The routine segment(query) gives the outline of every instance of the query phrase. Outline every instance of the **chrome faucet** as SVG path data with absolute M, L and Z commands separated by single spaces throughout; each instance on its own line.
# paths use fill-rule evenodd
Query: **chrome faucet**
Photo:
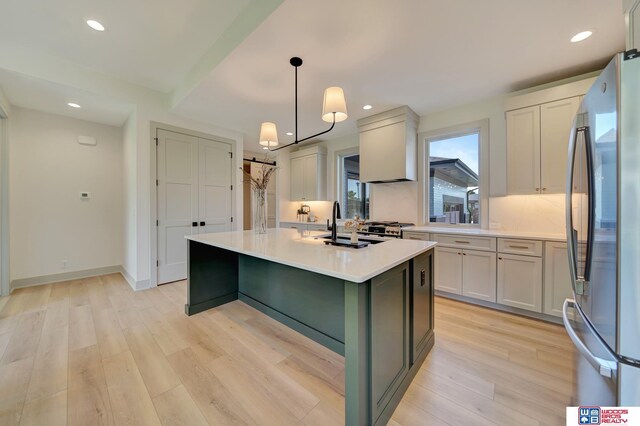
M 334 242 L 337 240 L 337 228 L 336 219 L 341 219 L 340 206 L 338 201 L 335 201 L 333 205 L 332 216 L 331 237 L 331 241 Z

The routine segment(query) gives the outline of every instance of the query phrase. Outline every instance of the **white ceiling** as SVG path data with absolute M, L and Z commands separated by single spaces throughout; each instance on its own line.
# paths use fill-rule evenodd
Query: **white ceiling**
M 329 135 L 333 137 L 356 131 L 356 119 L 402 105 L 410 105 L 419 115 L 600 68 L 618 51 L 624 49 L 624 22 L 621 1 L 603 0 L 454 0 L 401 0 L 392 2 L 384 0 L 287 0 L 273 13 L 201 82 L 199 86 L 173 110 L 177 113 L 242 131 L 247 134 L 246 149 L 258 149 L 257 140 L 260 121 L 273 121 L 277 123 L 281 143 L 293 140 L 284 133 L 293 129 L 293 69 L 288 62 L 290 56 L 301 56 L 305 62 L 299 71 L 300 121 L 299 138 L 323 130 L 327 125 L 320 120 L 323 90 L 332 84 L 344 87 L 350 116 Z M 583 43 L 573 44 L 568 41 L 576 32 L 591 29 L 595 34 Z M 375 107 L 370 112 L 360 109 L 367 102 Z
M 16 0 L 4 0 L 0 6 L 0 48 L 4 44 L 30 51 L 34 55 L 46 53 L 90 69 L 136 84 L 166 93 L 173 90 L 240 13 L 249 4 L 249 0 Z M 93 30 L 84 23 L 88 19 L 96 19 L 107 28 L 102 34 Z
M 124 124 L 132 111 L 133 105 L 113 99 L 109 99 L 81 90 L 30 77 L 20 74 L 0 69 L 0 86 L 9 103 L 15 106 L 32 109 L 65 116 L 119 127 Z M 73 102 L 83 106 L 80 109 L 69 107 L 67 102 Z
M 23 73 L 52 57 L 99 74 L 173 95 L 175 113 L 247 134 L 247 150 L 259 150 L 257 139 L 260 121 L 276 121 L 281 143 L 293 139 L 284 133 L 293 130 L 293 69 L 288 63 L 290 56 L 301 56 L 305 64 L 299 69 L 300 138 L 328 127 L 320 118 L 323 89 L 333 84 L 344 87 L 350 115 L 348 121 L 338 124 L 328 138 L 356 132 L 356 119 L 402 105 L 408 105 L 420 115 L 597 69 L 624 46 L 624 24 L 621 0 L 394 0 L 286 0 L 268 16 L 267 0 L 109 0 L 3 0 L 0 9 L 0 68 L 14 69 L 8 56 L 43 57 L 42 61 L 17 60 Z M 130 105 L 63 86 L 2 71 L 0 85 L 12 104 L 62 114 L 84 114 L 83 119 L 120 124 Z M 195 70 L 202 71 L 202 64 L 216 42 L 237 45 L 229 54 L 222 48 L 221 60 L 204 62 L 214 69 L 197 74 L 205 76 L 189 94 Z M 262 17 L 247 25 L 258 27 L 241 42 L 243 35 L 232 34 L 249 10 L 262 7 Z M 84 94 L 87 106 L 81 111 L 69 111 L 65 103 Z M 595 34 L 583 43 L 570 44 L 569 37 L 588 28 Z M 103 33 L 94 32 L 83 22 L 88 18 L 100 20 L 108 29 Z M 370 112 L 360 109 L 367 102 L 375 107 Z M 274 7 L 281 0 L 268 0 Z

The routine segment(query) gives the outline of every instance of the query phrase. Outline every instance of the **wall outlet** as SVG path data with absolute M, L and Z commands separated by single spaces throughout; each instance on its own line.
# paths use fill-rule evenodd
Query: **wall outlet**
M 63 270 L 67 268 L 67 266 L 68 260 L 62 260 L 61 263 L 61 269 L 63 269 Z
M 79 194 L 79 198 L 82 199 L 90 199 L 91 197 L 91 192 L 80 192 Z
M 500 229 L 501 227 L 501 223 L 497 222 L 490 222 L 489 227 L 491 229 Z

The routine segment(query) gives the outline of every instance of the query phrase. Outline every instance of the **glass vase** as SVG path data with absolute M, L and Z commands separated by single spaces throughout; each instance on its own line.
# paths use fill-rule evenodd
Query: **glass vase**
M 253 227 L 256 234 L 263 234 L 267 233 L 267 193 L 265 189 L 253 189 Z

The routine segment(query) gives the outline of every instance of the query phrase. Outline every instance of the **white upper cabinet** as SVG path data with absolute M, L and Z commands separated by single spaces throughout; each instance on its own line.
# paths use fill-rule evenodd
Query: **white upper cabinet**
M 626 50 L 636 49 L 640 49 L 640 0 L 624 0 L 625 15 L 627 26 L 627 37 Z
M 541 181 L 540 186 L 542 192 L 553 193 L 560 193 L 565 192 L 568 149 L 568 144 L 573 120 L 578 110 L 580 103 L 579 96 L 540 105 L 540 118 L 541 122 L 540 139 L 540 162 L 541 168 L 540 177 Z
M 290 185 L 292 201 L 315 201 L 326 200 L 326 150 L 322 147 L 313 147 L 294 152 L 290 154 L 291 162 Z
M 535 106 L 507 112 L 506 116 L 507 124 L 507 160 L 508 180 L 507 185 L 509 194 L 526 194 L 537 193 L 536 187 L 539 191 L 540 173 L 540 106 Z
M 507 130 L 507 164 L 508 176 L 507 189 L 509 194 L 561 193 L 565 191 L 566 168 L 568 144 L 573 119 L 579 107 L 580 97 L 575 96 L 569 98 L 506 112 Z
M 392 110 L 361 119 L 357 122 L 360 133 L 360 178 L 362 182 L 369 182 L 376 183 L 413 180 L 417 180 L 417 128 L 419 117 L 409 107 L 401 107 Z

